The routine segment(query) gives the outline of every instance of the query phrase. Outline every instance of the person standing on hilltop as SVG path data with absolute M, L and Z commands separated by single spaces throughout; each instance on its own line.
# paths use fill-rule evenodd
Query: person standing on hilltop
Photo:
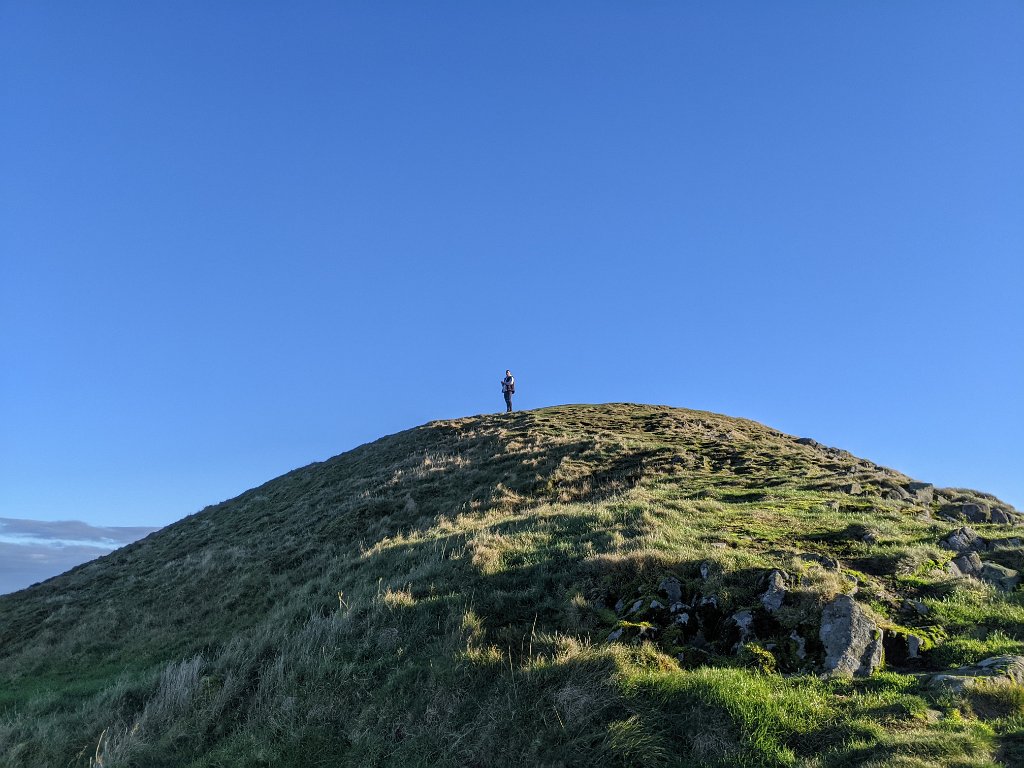
M 515 382 L 514 378 L 509 370 L 506 370 L 506 376 L 501 382 L 504 398 L 507 408 L 506 412 L 512 412 L 512 396 L 515 392 Z

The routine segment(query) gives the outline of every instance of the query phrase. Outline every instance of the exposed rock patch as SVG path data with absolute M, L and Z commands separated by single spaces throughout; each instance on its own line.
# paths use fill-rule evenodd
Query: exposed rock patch
M 917 482 L 910 482 L 903 486 L 913 500 L 922 504 L 931 504 L 934 498 L 934 487 L 931 483 Z
M 939 542 L 939 546 L 958 553 L 963 553 L 973 550 L 975 551 L 986 548 L 984 541 L 972 528 L 964 526 L 951 533 Z
M 997 588 L 1004 591 L 1012 591 L 1017 587 L 1021 580 L 1019 573 L 1015 570 L 995 563 L 985 562 L 979 575 L 982 580 L 992 584 Z
M 956 692 L 960 692 L 980 682 L 988 682 L 1024 684 L 1024 656 L 1016 655 L 1006 655 L 986 659 L 973 665 L 958 668 L 945 672 L 927 676 L 928 685 L 945 687 Z

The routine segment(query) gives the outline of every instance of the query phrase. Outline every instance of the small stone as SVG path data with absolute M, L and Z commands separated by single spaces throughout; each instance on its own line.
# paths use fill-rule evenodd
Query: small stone
M 682 625 L 687 625 L 690 620 L 689 614 L 684 612 L 677 615 L 675 619 L 675 623 Z
M 700 572 L 701 578 L 705 580 L 708 579 L 712 571 L 712 567 L 710 563 L 706 562 L 702 562 L 700 566 Z
M 617 613 L 621 613 L 626 605 L 622 599 L 619 599 L 616 603 L 614 609 Z
M 753 635 L 753 615 L 751 611 L 747 610 L 736 612 L 731 618 L 733 622 L 739 631 L 739 639 L 732 649 L 735 651 Z
M 642 599 L 638 599 L 632 606 L 628 612 L 630 614 L 638 612 L 643 606 L 644 602 Z
M 921 616 L 929 615 L 930 611 L 929 607 L 921 600 L 915 600 L 911 601 L 904 601 L 905 604 L 909 604 L 909 609 Z
M 636 640 L 654 639 L 658 632 L 658 628 L 654 626 L 645 626 L 647 625 L 641 627 Z
M 807 657 L 806 648 L 806 640 L 798 634 L 795 629 L 789 634 L 789 639 L 793 641 L 795 648 L 794 653 L 799 659 L 803 660 Z
M 669 609 L 671 613 L 677 613 L 684 610 L 689 607 L 681 602 L 675 602 L 670 605 Z
M 749 610 L 743 610 L 736 613 L 732 616 L 732 619 L 740 629 L 743 632 L 750 633 L 753 623 L 753 613 Z
M 622 636 L 623 632 L 623 628 L 617 628 L 608 635 L 607 642 L 612 642 L 618 640 Z
M 664 609 L 665 607 L 663 604 L 656 600 L 652 600 L 650 604 L 650 608 L 654 610 Z
M 781 608 L 787 594 L 786 585 L 786 576 L 784 572 L 777 569 L 769 573 L 768 582 L 768 587 L 761 597 L 761 603 L 769 613 L 773 613 L 777 611 Z
M 907 651 L 909 659 L 916 659 L 920 658 L 920 651 L 923 645 L 923 639 L 915 635 L 907 635 Z
M 681 601 L 682 594 L 681 585 L 678 579 L 671 577 L 667 577 L 661 581 L 659 587 L 667 596 L 670 603 L 677 603 Z
M 725 542 L 711 542 L 710 545 L 713 548 L 720 549 L 724 549 L 728 547 L 728 544 Z
M 816 553 L 802 553 L 797 557 L 805 562 L 818 564 L 824 569 L 828 571 L 834 571 L 839 570 L 839 562 L 833 557 Z

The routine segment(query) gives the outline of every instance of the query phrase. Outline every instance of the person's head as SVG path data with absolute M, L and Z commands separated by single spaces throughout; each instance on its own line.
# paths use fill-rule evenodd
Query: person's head
M 506 370 L 506 374 L 507 376 L 511 375 L 511 371 L 510 370 Z

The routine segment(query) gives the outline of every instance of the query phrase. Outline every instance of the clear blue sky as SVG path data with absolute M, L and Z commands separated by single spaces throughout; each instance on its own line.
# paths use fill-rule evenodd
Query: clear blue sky
M 503 409 L 498 381 L 507 366 L 519 377 L 517 407 L 612 400 L 663 403 L 747 417 L 840 447 L 936 484 L 978 487 L 1024 508 L 1024 303 L 1024 5 L 1019 2 L 482 3 L 472 2 L 2 2 L 0 31 L 0 516 L 126 525 L 162 525 L 302 465 L 420 422 Z

